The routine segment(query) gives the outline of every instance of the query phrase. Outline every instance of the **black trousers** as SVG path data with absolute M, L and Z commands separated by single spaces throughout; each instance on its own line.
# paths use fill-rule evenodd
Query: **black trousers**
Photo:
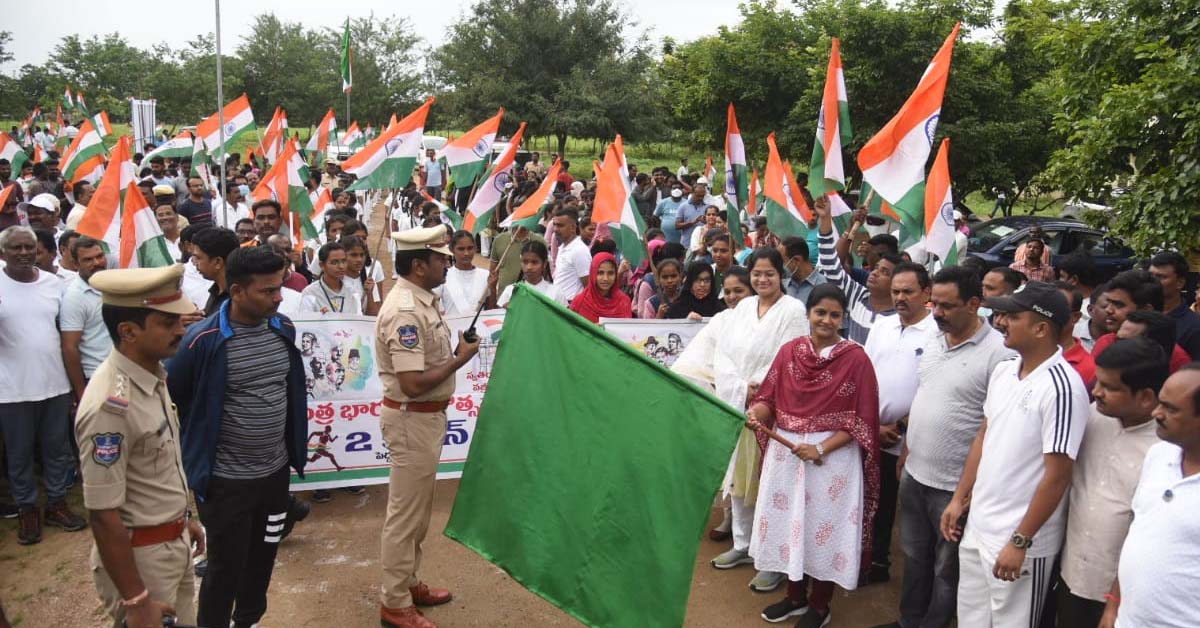
M 288 508 L 289 467 L 285 467 L 265 478 L 241 480 L 214 477 L 210 479 L 206 500 L 197 504 L 207 535 L 208 569 L 200 587 L 197 622 L 199 626 L 229 627 L 231 616 L 235 627 L 240 628 L 251 626 L 262 618 L 267 608 L 267 592 Z
M 897 502 L 899 487 L 899 480 L 896 474 L 898 456 L 885 452 L 881 450 L 879 455 L 880 469 L 880 491 L 878 507 L 873 526 L 872 563 L 890 567 L 890 548 L 897 507 Z
M 1057 628 L 1095 628 L 1099 623 L 1105 609 L 1105 603 L 1077 596 L 1070 592 L 1069 587 L 1060 577 L 1056 585 L 1057 615 Z M 1043 619 L 1042 626 L 1046 627 L 1052 625 Z

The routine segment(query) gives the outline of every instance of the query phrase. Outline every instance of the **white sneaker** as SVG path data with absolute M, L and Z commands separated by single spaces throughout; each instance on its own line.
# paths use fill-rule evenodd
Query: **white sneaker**
M 711 563 L 714 568 L 721 569 L 731 569 L 744 564 L 752 564 L 754 559 L 749 556 L 748 551 L 732 549 L 723 553 L 712 559 Z

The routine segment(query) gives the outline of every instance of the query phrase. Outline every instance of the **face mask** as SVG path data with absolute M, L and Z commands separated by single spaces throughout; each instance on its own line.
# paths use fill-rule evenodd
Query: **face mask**
M 984 306 L 980 306 L 977 311 L 978 315 L 986 319 L 990 319 L 993 313 L 992 309 Z
M 239 185 L 239 189 L 244 197 L 249 197 L 250 193 L 251 193 L 249 185 Z

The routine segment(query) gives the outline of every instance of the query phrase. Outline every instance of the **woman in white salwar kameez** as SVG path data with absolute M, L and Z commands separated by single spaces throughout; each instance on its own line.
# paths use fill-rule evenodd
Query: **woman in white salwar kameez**
M 776 249 L 764 248 L 755 251 L 748 261 L 751 286 L 756 294 L 742 300 L 734 309 L 721 312 L 692 340 L 673 366 L 673 370 L 712 387 L 717 397 L 739 410 L 746 408 L 746 402 L 764 378 L 771 361 L 784 343 L 809 333 L 803 304 L 782 292 L 783 260 Z M 730 497 L 733 548 L 711 560 L 714 568 L 725 569 L 752 563 L 750 543 L 758 485 L 760 454 L 753 432 L 743 429 L 723 485 L 723 493 Z M 784 574 L 760 571 L 751 582 L 751 588 L 757 591 L 770 591 L 779 586 L 784 578 Z
M 476 251 L 474 238 L 468 231 L 459 231 L 454 233 L 451 239 L 451 249 L 455 262 L 447 271 L 445 283 L 433 290 L 441 299 L 445 317 L 473 316 L 488 289 L 488 271 L 474 266 Z
M 869 558 L 872 527 L 879 494 L 878 437 L 878 388 L 872 364 L 861 345 L 842 339 L 839 334 L 847 304 L 846 295 L 832 283 L 815 287 L 806 304 L 812 334 L 790 342 L 781 347 L 748 410 L 748 426 L 755 430 L 764 455 L 750 550 L 758 569 L 785 572 L 789 580 L 787 598 L 764 609 L 761 617 L 773 623 L 801 614 L 797 628 L 820 628 L 830 623 L 830 604 L 834 583 L 850 591 L 857 586 L 860 567 Z M 767 437 L 763 428 L 771 428 L 795 446 L 791 449 Z

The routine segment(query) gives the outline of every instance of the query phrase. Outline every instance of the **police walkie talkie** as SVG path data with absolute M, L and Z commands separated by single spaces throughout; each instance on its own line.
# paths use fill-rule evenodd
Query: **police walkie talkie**
M 486 298 L 480 304 L 474 317 L 469 327 L 463 333 L 463 339 L 468 343 L 475 344 L 479 339 L 476 330 L 476 324 L 481 313 L 486 305 Z

